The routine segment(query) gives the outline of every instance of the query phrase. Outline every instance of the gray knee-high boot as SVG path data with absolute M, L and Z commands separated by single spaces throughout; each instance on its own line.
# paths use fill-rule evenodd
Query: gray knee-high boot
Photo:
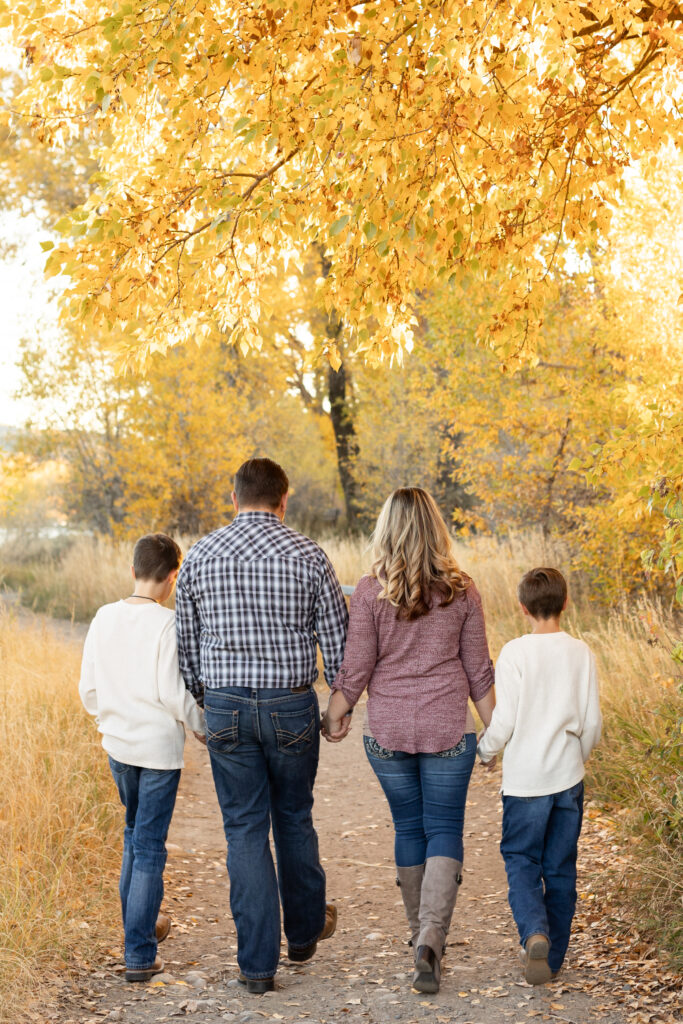
M 420 929 L 417 941 L 416 971 L 412 986 L 421 992 L 434 993 L 439 990 L 440 978 L 440 962 L 459 888 L 462 881 L 462 862 L 452 858 L 440 857 L 427 858 L 420 899 Z
M 396 880 L 401 892 L 411 935 L 411 941 L 414 956 L 417 950 L 417 942 L 420 930 L 420 919 L 419 915 L 421 891 L 425 867 L 424 864 L 405 867 L 396 867 L 397 876 Z

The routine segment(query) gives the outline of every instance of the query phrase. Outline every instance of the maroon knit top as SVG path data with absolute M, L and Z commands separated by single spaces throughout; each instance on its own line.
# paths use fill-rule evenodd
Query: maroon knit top
M 348 702 L 355 705 L 364 689 L 368 687 L 368 723 L 372 734 L 379 744 L 389 749 L 413 753 L 433 753 L 453 747 L 464 734 L 468 696 L 475 701 L 482 699 L 495 682 L 487 641 L 481 599 L 473 582 L 447 606 L 436 593 L 429 614 L 411 621 L 396 618 L 396 608 L 386 600 L 378 600 L 380 585 L 375 577 L 363 576 L 350 600 L 350 618 L 344 660 L 331 689 L 341 691 Z

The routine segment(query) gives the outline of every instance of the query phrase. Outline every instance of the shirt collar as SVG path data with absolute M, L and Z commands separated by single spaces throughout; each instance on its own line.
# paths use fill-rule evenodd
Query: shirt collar
M 241 512 L 236 516 L 234 522 L 242 521 L 269 522 L 274 521 L 281 525 L 281 521 L 275 513 L 265 510 L 248 510 L 250 511 Z

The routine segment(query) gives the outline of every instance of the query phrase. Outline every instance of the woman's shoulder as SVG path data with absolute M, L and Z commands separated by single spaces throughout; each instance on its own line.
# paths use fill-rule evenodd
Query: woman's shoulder
M 376 577 L 368 572 L 360 578 L 356 587 L 355 593 L 363 595 L 378 593 L 381 588 L 380 584 Z

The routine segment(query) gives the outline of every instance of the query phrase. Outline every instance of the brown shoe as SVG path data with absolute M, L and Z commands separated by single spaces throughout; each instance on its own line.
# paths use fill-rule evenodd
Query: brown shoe
M 287 957 L 294 962 L 305 962 L 313 957 L 316 951 L 318 941 L 329 938 L 334 934 L 337 924 L 337 909 L 335 905 L 331 904 L 326 904 L 326 914 L 324 927 L 317 939 L 307 946 L 302 948 L 298 948 L 288 945 Z
M 157 943 L 163 942 L 167 937 L 170 931 L 171 925 L 171 919 L 166 914 L 160 913 L 159 914 L 156 922 L 155 931 Z
M 156 974 L 163 972 L 164 968 L 164 963 L 162 959 L 157 956 L 152 967 L 140 969 L 136 968 L 127 968 L 125 972 L 125 980 L 128 982 L 144 982 L 148 981 Z
M 522 959 L 524 966 L 524 977 L 528 984 L 535 985 L 545 984 L 552 979 L 552 973 L 547 960 L 550 947 L 548 937 L 540 933 L 531 935 L 526 941 L 522 955 Z

